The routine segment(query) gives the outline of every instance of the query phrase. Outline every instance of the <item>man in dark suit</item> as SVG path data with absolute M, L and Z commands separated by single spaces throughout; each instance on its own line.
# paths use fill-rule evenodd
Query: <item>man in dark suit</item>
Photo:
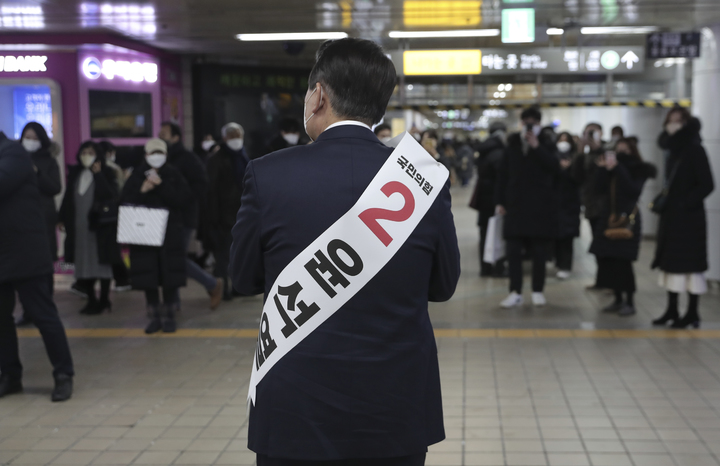
M 449 187 L 447 182 L 418 226 L 391 260 L 352 298 L 284 356 L 269 371 L 257 386 L 255 402 L 250 411 L 249 448 L 257 453 L 258 466 L 323 465 L 424 465 L 427 447 L 444 439 L 441 392 L 436 345 L 428 312 L 428 301 L 447 301 L 453 294 L 460 274 L 459 254 L 452 214 Z M 318 51 L 316 64 L 310 75 L 304 115 L 307 134 L 316 142 L 280 151 L 250 162 L 246 170 L 244 191 L 233 234 L 231 273 L 236 290 L 247 295 L 267 293 L 284 267 L 351 208 L 394 150 L 381 143 L 369 128 L 381 120 L 397 80 L 393 65 L 376 43 L 355 38 L 325 42 Z
M 18 341 L 13 315 L 16 293 L 39 330 L 54 369 L 55 387 L 51 397 L 53 401 L 64 401 L 71 398 L 74 372 L 73 363 L 64 328 L 52 297 L 52 284 L 53 262 L 45 221 L 41 207 L 42 203 L 36 175 L 31 158 L 20 144 L 10 141 L 0 131 L 0 397 L 22 391 L 22 365 L 19 358 Z

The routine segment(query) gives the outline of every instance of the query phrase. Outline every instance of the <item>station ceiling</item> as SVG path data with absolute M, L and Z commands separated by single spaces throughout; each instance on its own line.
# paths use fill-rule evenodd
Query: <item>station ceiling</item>
M 635 45 L 644 44 L 644 36 L 582 36 L 580 26 L 656 26 L 664 30 L 696 30 L 705 25 L 720 23 L 720 0 L 534 0 L 448 0 L 441 2 L 430 0 L 136 0 L 51 0 L 41 1 L 19 0 L 0 0 L 0 33 L 37 32 L 81 33 L 90 31 L 109 30 L 173 52 L 193 54 L 253 65 L 276 65 L 306 67 L 311 65 L 318 42 L 288 44 L 281 42 L 239 42 L 235 36 L 245 33 L 336 31 L 380 41 L 389 51 L 400 48 L 501 47 L 500 37 L 439 39 L 390 39 L 388 31 L 403 31 L 500 28 L 502 9 L 515 7 L 534 8 L 540 46 L 551 44 L 618 44 Z M 549 27 L 565 29 L 565 36 L 542 36 Z

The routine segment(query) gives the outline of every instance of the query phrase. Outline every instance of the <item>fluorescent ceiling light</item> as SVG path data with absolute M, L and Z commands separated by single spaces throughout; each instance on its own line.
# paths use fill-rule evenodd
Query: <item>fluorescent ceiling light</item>
M 614 27 L 585 27 L 581 28 L 581 34 L 587 35 L 608 34 L 647 34 L 658 30 L 658 27 L 652 26 L 618 26 Z
M 548 36 L 549 35 L 561 35 L 564 33 L 564 29 L 560 28 L 548 28 L 546 32 Z
M 471 30 L 456 30 L 434 31 L 389 31 L 389 38 L 442 38 L 465 37 L 492 37 L 500 35 L 500 29 L 475 29 Z
M 239 34 L 235 37 L 241 41 L 295 41 L 318 40 L 326 40 L 347 38 L 349 34 L 342 32 L 309 32 L 305 33 L 270 33 L 248 34 Z

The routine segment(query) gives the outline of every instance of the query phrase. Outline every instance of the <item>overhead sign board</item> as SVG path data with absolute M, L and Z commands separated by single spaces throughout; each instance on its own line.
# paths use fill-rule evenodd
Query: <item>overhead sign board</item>
M 103 76 L 107 80 L 111 81 L 118 77 L 126 81 L 154 83 L 158 81 L 158 65 L 150 62 L 143 63 L 135 61 L 117 61 L 109 59 L 100 60 L 94 57 L 89 57 L 82 61 L 82 71 L 85 77 L 90 80 L 96 80 Z
M 510 9 L 503 9 L 501 15 L 502 33 L 501 38 L 503 43 L 531 43 L 535 41 L 535 10 L 532 8 L 514 8 Z
M 0 72 L 8 73 L 13 72 L 46 72 L 47 70 L 46 64 L 48 57 L 46 56 L 18 56 L 10 55 L 8 56 L 0 56 Z
M 403 17 L 405 26 L 418 26 L 423 27 L 446 26 L 464 27 L 480 25 L 482 21 L 481 10 L 482 4 L 482 0 L 405 0 L 403 3 Z
M 407 51 L 403 52 L 403 70 L 404 74 L 409 76 L 416 75 L 472 75 L 481 73 L 481 51 L 476 49 L 471 49 L 467 50 L 441 50 Z
M 492 74 L 500 75 L 519 74 L 622 74 L 641 73 L 644 69 L 644 47 L 622 46 L 618 47 L 558 48 L 525 48 L 446 50 L 433 50 L 394 52 L 391 55 L 397 69 L 403 69 L 406 75 L 427 75 Z M 479 60 L 479 66 L 475 66 Z
M 700 33 L 694 32 L 661 32 L 647 35 L 647 45 L 646 50 L 648 59 L 677 58 L 698 58 L 700 55 Z

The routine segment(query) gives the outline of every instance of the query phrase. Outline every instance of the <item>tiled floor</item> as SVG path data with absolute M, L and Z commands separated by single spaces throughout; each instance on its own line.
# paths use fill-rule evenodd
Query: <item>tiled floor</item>
M 548 280 L 548 308 L 502 311 L 496 306 L 506 293 L 506 281 L 478 278 L 475 213 L 466 208 L 467 190 L 455 192 L 455 211 L 464 269 L 457 294 L 451 301 L 430 307 L 438 341 L 442 378 L 447 440 L 430 448 L 427 465 L 556 466 L 691 466 L 720 465 L 720 336 L 720 292 L 715 288 L 701 301 L 705 332 L 648 332 L 650 318 L 661 311 L 665 298 L 647 267 L 653 244 L 645 242 L 638 268 L 638 316 L 624 319 L 596 313 L 610 297 L 585 291 L 593 272 L 592 260 L 582 252 L 584 242 L 579 239 L 575 276 L 569 281 Z M 146 338 L 140 330 L 145 324 L 142 297 L 134 292 L 114 295 L 114 313 L 95 317 L 77 315 L 83 301 L 67 292 L 67 279 L 58 282 L 57 301 L 68 330 L 77 370 L 75 397 L 62 405 L 49 403 L 50 369 L 41 340 L 30 330 L 22 331 L 21 348 L 25 369 L 25 394 L 0 399 L 0 465 L 133 465 L 253 465 L 255 456 L 246 449 L 247 427 L 245 401 L 261 299 L 240 298 L 212 313 L 206 309 L 206 297 L 195 283 L 183 291 L 182 332 L 173 337 Z

